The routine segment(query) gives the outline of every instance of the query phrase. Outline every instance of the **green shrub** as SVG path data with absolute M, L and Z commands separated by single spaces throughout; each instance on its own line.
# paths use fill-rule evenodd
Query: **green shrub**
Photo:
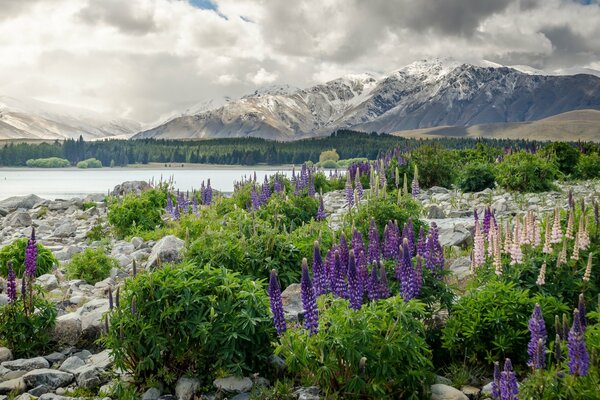
M 479 192 L 489 188 L 494 188 L 495 184 L 495 179 L 494 170 L 490 164 L 488 164 L 477 162 L 471 162 L 464 167 L 460 175 L 458 185 L 463 192 Z
M 290 372 L 294 374 L 306 385 L 318 385 L 326 396 L 339 396 L 343 398 L 386 398 L 425 399 L 432 379 L 431 351 L 424 340 L 425 330 L 421 321 L 424 311 L 423 305 L 415 301 L 405 302 L 397 296 L 365 305 L 359 310 L 350 309 L 346 300 L 335 299 L 328 308 L 323 306 L 330 298 L 322 295 L 319 301 L 321 305 L 319 321 L 320 328 L 317 334 L 310 335 L 303 329 L 288 328 L 275 352 L 285 359 Z
M 5 346 L 11 349 L 16 358 L 22 358 L 38 355 L 48 350 L 57 314 L 54 303 L 44 300 L 42 296 L 36 293 L 32 298 L 33 306 L 36 312 L 26 316 L 24 300 L 20 297 L 13 303 L 0 307 L 0 343 Z
M 26 166 L 34 168 L 62 168 L 69 167 L 70 163 L 68 160 L 56 157 L 52 157 L 48 158 L 30 159 L 26 161 Z
M 81 279 L 92 285 L 109 277 L 111 269 L 119 267 L 118 261 L 115 259 L 107 255 L 103 249 L 99 248 L 86 248 L 83 252 L 75 254 L 66 266 L 68 279 Z
M 77 168 L 83 168 L 81 169 L 92 168 L 101 168 L 102 166 L 102 162 L 94 158 L 90 158 L 85 160 L 84 160 L 77 163 Z
M 600 177 L 600 155 L 597 153 L 591 153 L 586 155 L 581 155 L 575 168 L 575 177 L 582 179 L 594 179 Z
M 573 173 L 578 162 L 578 160 L 581 154 L 573 145 L 563 142 L 553 142 L 545 146 L 539 151 L 539 156 L 556 165 L 559 171 L 567 175 Z
M 434 186 L 438 186 L 450 188 L 456 177 L 455 155 L 450 151 L 438 145 L 424 145 L 412 152 L 412 160 L 418 166 L 419 176 L 419 183 L 421 188 L 428 188 Z M 409 187 L 412 179 L 412 174 L 409 174 Z
M 333 160 L 327 160 L 325 161 L 317 163 L 318 167 L 328 169 L 335 169 L 339 168 L 339 166 L 337 162 Z
M 346 215 L 347 222 L 351 225 L 353 221 L 355 226 L 362 234 L 365 240 L 368 236 L 371 217 L 375 220 L 380 236 L 382 235 L 386 224 L 390 221 L 396 220 L 401 230 L 410 217 L 412 218 L 414 229 L 417 236 L 420 229 L 425 224 L 419 218 L 422 212 L 420 204 L 409 196 L 403 196 L 398 204 L 396 196 L 389 196 L 386 198 L 378 198 L 372 199 L 365 205 L 360 207 L 356 213 Z
M 151 189 L 144 192 L 139 196 L 132 193 L 128 194 L 122 198 L 111 198 L 108 210 L 108 221 L 114 228 L 117 235 L 122 237 L 144 231 L 153 230 L 158 226 L 162 226 L 163 222 L 161 218 L 166 202 L 166 192 L 158 189 Z
M 557 178 L 558 172 L 555 165 L 534 155 L 524 152 L 520 152 L 507 156 L 497 167 L 496 179 L 499 186 L 511 191 L 528 192 L 537 192 L 546 191 L 554 189 L 553 181 Z
M 340 157 L 336 150 L 335 149 L 331 149 L 331 150 L 322 151 L 319 157 L 319 163 L 323 163 L 327 161 L 331 161 L 335 162 L 339 161 Z
M 223 268 L 199 267 L 192 264 L 184 264 L 177 266 L 167 266 L 151 273 L 140 274 L 136 279 L 126 281 L 121 302 L 110 314 L 110 329 L 104 343 L 112 350 L 116 367 L 130 372 L 138 383 L 159 380 L 171 385 L 183 374 L 203 377 L 209 379 L 217 373 L 239 374 L 264 371 L 270 353 L 274 330 L 269 311 L 269 302 L 261 282 L 241 278 L 236 274 Z
M 22 277 L 24 269 L 25 254 L 29 238 L 21 238 L 16 240 L 12 243 L 4 247 L 0 250 L 0 276 L 7 277 L 7 261 L 12 260 L 13 264 L 13 268 L 17 277 Z M 52 252 L 40 243 L 36 243 L 37 251 L 37 262 L 36 277 L 47 273 L 51 271 L 54 265 L 58 263 Z
M 319 207 L 319 202 L 316 197 L 302 196 L 292 196 L 286 199 L 280 196 L 273 196 L 266 205 L 259 208 L 256 212 L 257 217 L 267 221 L 275 222 L 280 225 L 284 225 L 292 229 L 315 218 Z
M 569 311 L 567 307 L 554 297 L 540 295 L 532 297 L 527 290 L 519 289 L 515 284 L 493 280 L 484 286 L 471 291 L 459 300 L 451 309 L 450 316 L 443 330 L 442 337 L 443 347 L 449 350 L 451 355 L 458 360 L 464 360 L 472 364 L 483 363 L 490 363 L 496 360 L 502 360 L 506 357 L 511 358 L 515 364 L 525 364 L 527 357 L 526 347 L 530 337 L 527 324 L 535 303 L 540 303 L 547 326 L 552 326 L 554 315 Z

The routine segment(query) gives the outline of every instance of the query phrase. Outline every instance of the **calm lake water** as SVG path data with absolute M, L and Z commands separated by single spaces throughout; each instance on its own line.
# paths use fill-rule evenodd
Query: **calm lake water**
M 256 171 L 258 179 L 262 183 L 265 174 L 270 175 L 280 172 L 291 176 L 291 168 L 285 167 L 263 167 L 257 169 L 238 167 L 234 168 L 222 167 L 208 167 L 204 169 L 175 169 L 171 168 L 159 169 L 113 168 L 91 169 L 87 170 L 74 168 L 58 169 L 8 168 L 0 168 L 0 200 L 13 196 L 35 194 L 43 198 L 50 199 L 80 197 L 96 193 L 106 193 L 119 183 L 136 180 L 149 181 L 153 179 L 156 182 L 161 179 L 165 180 L 172 176 L 175 188 L 185 191 L 200 188 L 202 180 L 211 179 L 211 185 L 214 189 L 225 192 L 233 192 L 234 181 L 240 181 L 244 175 L 249 176 Z

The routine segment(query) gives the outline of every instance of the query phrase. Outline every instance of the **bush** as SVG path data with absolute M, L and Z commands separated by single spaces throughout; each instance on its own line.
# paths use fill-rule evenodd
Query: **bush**
M 263 206 L 256 211 L 256 216 L 266 221 L 274 222 L 292 229 L 315 218 L 319 207 L 319 202 L 316 197 L 302 196 L 295 196 L 285 199 L 280 196 L 273 196 L 264 207 Z
M 319 167 L 327 169 L 335 169 L 339 168 L 339 166 L 337 162 L 333 160 L 325 160 L 327 161 L 319 162 L 318 165 Z
M 68 160 L 56 157 L 52 157 L 48 158 L 30 159 L 26 161 L 26 166 L 34 168 L 62 168 L 69 167 L 70 163 Z
M 335 149 L 331 149 L 331 150 L 322 151 L 319 157 L 319 163 L 323 163 L 327 161 L 331 161 L 335 162 L 339 161 L 340 157 L 336 150 Z
M 528 291 L 517 288 L 515 284 L 493 280 L 484 286 L 473 290 L 459 300 L 451 310 L 449 319 L 442 333 L 443 347 L 449 350 L 451 355 L 458 360 L 465 360 L 471 364 L 484 363 L 490 364 L 496 360 L 504 360 L 507 356 L 516 364 L 524 364 L 527 360 L 527 344 L 530 337 L 527 325 L 529 318 L 536 302 L 540 304 L 545 318 L 547 327 L 553 326 L 554 315 L 569 311 L 567 307 L 551 296 L 537 296 L 531 297 Z
M 434 186 L 438 186 L 450 188 L 456 177 L 455 156 L 452 152 L 438 145 L 424 145 L 412 152 L 412 159 L 418 167 L 419 174 L 418 179 L 421 188 L 428 188 Z M 409 173 L 409 185 L 412 177 Z
M 570 174 L 574 172 L 576 166 L 581 153 L 572 145 L 564 142 L 554 142 L 545 146 L 540 150 L 539 155 L 546 160 L 557 165 L 559 171 L 565 174 Z
M 600 155 L 597 153 L 591 153 L 587 155 L 581 155 L 575 168 L 575 177 L 582 179 L 594 179 L 600 177 Z
M 223 268 L 198 267 L 192 264 L 183 264 L 178 266 L 167 266 L 152 273 L 140 274 L 136 279 L 126 281 L 121 303 L 110 313 L 110 329 L 104 343 L 112 350 L 116 367 L 130 372 L 138 383 L 160 380 L 172 385 L 183 374 L 209 378 L 217 373 L 236 374 L 264 371 L 271 349 L 270 341 L 274 338 L 274 329 L 269 313 L 269 302 L 261 282 L 241 278 L 236 274 Z
M 405 302 L 397 296 L 365 305 L 359 310 L 350 309 L 346 300 L 336 299 L 325 310 L 323 306 L 330 298 L 323 295 L 320 300 L 319 332 L 310 336 L 305 329 L 288 329 L 280 339 L 276 352 L 285 359 L 290 372 L 294 374 L 306 385 L 319 385 L 326 397 L 338 395 L 342 398 L 386 398 L 421 399 L 426 397 L 432 377 L 431 351 L 424 340 L 425 330 L 421 320 L 424 310 L 423 304 L 415 301 Z
M 474 162 L 467 164 L 460 174 L 458 185 L 463 192 L 479 192 L 489 188 L 494 188 L 495 184 L 495 177 L 493 167 L 489 164 Z
M 103 249 L 99 248 L 96 249 L 88 248 L 80 253 L 75 254 L 66 266 L 68 279 L 81 279 L 92 285 L 109 277 L 111 269 L 119 267 L 118 261 L 115 259 L 107 255 Z
M 396 220 L 401 230 L 410 217 L 412 218 L 415 234 L 417 237 L 421 226 L 425 224 L 419 218 L 421 214 L 421 208 L 420 204 L 409 196 L 403 196 L 400 200 L 400 204 L 397 203 L 396 196 L 389 196 L 386 198 L 381 198 L 371 199 L 365 206 L 361 206 L 354 215 L 349 213 L 346 217 L 349 224 L 354 223 L 365 239 L 369 236 L 368 235 L 371 217 L 375 220 L 380 236 L 382 236 L 386 224 L 390 221 Z
M 557 178 L 558 172 L 555 165 L 536 156 L 525 152 L 520 152 L 507 156 L 497 167 L 496 179 L 499 186 L 511 191 L 528 192 L 537 192 L 546 191 L 554 189 L 553 181 Z
M 25 254 L 29 238 L 21 238 L 15 240 L 13 243 L 4 247 L 0 251 L 0 276 L 7 277 L 7 261 L 12 260 L 13 264 L 13 268 L 17 277 L 23 277 L 24 268 Z M 51 271 L 54 265 L 58 263 L 52 252 L 40 243 L 36 243 L 37 251 L 37 262 L 36 277 L 47 273 Z
M 78 162 L 76 166 L 83 169 L 90 168 L 101 168 L 102 166 L 102 162 L 94 158 L 89 158 L 89 159 Z
M 144 192 L 139 196 L 132 193 L 128 194 L 120 199 L 115 198 L 111 199 L 108 209 L 108 221 L 114 228 L 117 235 L 122 237 L 144 231 L 153 230 L 158 226 L 162 226 L 163 222 L 161 218 L 166 202 L 166 192 L 158 189 L 151 189 Z
M 30 315 L 26 315 L 24 302 L 22 298 L 18 298 L 14 303 L 0 307 L 0 343 L 10 348 L 16 358 L 23 358 L 42 354 L 49 349 L 49 347 L 57 313 L 54 305 L 52 302 L 44 300 L 39 294 L 33 295 L 33 305 L 36 312 Z

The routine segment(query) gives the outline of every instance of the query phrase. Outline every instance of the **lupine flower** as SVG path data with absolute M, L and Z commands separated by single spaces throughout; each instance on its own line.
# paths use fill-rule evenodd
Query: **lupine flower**
M 334 254 L 334 267 L 331 273 L 332 277 L 331 282 L 331 289 L 334 294 L 342 298 L 347 298 L 346 293 L 347 283 L 346 285 L 347 268 L 342 265 L 339 251 L 337 249 Z
M 354 204 L 354 189 L 353 189 L 351 180 L 349 174 L 347 174 L 347 179 L 345 189 L 346 204 L 350 209 Z
M 425 235 L 423 226 L 421 226 L 419 232 L 418 240 L 417 245 L 417 255 L 423 256 L 424 258 L 427 249 L 426 246 L 426 237 Z
M 255 211 L 260 207 L 260 200 L 257 194 L 255 185 L 253 187 L 251 193 L 251 202 L 252 210 Z
M 376 261 L 378 263 L 380 260 L 380 252 L 379 237 L 375 222 L 375 221 L 372 217 L 370 224 L 369 234 L 368 257 L 368 262 Z
M 387 273 L 384 264 L 380 260 L 380 269 L 379 290 L 379 296 L 381 299 L 385 299 L 389 297 L 390 297 L 390 293 L 388 283 L 387 277 Z
M 494 364 L 493 380 L 492 385 L 492 396 L 495 400 L 500 398 L 500 388 L 501 372 L 499 364 L 500 363 L 496 361 Z
M 383 240 L 384 238 L 383 249 L 383 253 L 384 257 L 389 258 L 396 258 L 397 256 L 399 243 L 398 240 L 398 229 L 396 224 L 391 221 L 385 226 L 384 233 Z
M 558 369 L 560 366 L 562 360 L 561 338 L 558 332 L 555 336 L 554 349 L 554 360 Z
M 586 312 L 585 301 L 583 293 L 582 292 L 579 296 L 578 301 L 578 309 L 582 328 L 585 329 L 587 325 Z
M 286 330 L 286 323 L 284 315 L 283 305 L 281 295 L 281 289 L 277 277 L 276 269 L 272 269 L 270 275 L 269 285 L 268 292 L 270 300 L 270 306 L 273 317 L 274 325 L 278 335 L 282 335 Z
M 545 284 L 545 277 L 547 266 L 546 267 L 546 262 L 544 262 L 541 267 L 540 270 L 538 277 L 535 284 L 541 286 Z
M 409 218 L 405 224 L 403 228 L 403 232 L 402 236 L 408 240 L 408 245 L 411 258 L 413 257 L 414 253 L 414 226 L 412 220 L 412 218 Z
M 375 300 L 380 298 L 379 283 L 378 271 L 376 265 L 372 265 L 369 279 L 366 286 L 367 291 L 367 295 L 370 300 Z
M 349 258 L 349 250 L 347 241 L 344 232 L 341 232 L 339 242 L 338 248 L 340 259 L 342 269 L 345 273 L 347 271 Z
M 551 254 L 552 252 L 551 240 L 550 225 L 550 221 L 548 217 L 546 220 L 546 227 L 544 241 L 544 245 L 542 251 L 545 254 Z
M 283 185 L 279 178 L 279 175 L 276 175 L 274 181 L 274 191 L 277 193 L 279 193 L 283 191 Z
M 531 338 L 528 344 L 528 353 L 529 357 L 528 365 L 536 369 L 540 369 L 544 367 L 545 361 L 545 344 L 547 337 L 547 333 L 541 309 L 539 304 L 535 304 L 534 310 L 530 319 L 529 318 L 528 326 Z M 542 340 L 542 350 L 538 349 L 538 341 Z
M 555 209 L 554 214 L 554 219 L 552 227 L 551 239 L 550 243 L 555 244 L 560 243 L 562 240 L 562 229 L 561 229 L 559 213 L 558 209 Z
M 172 199 L 170 195 L 167 195 L 167 203 L 165 209 L 165 210 L 168 214 L 172 216 L 173 214 L 173 203 Z
M 348 288 L 350 304 L 349 307 L 356 310 L 360 309 L 362 304 L 362 294 L 359 282 L 359 280 L 354 253 L 354 251 L 350 251 L 349 255 L 348 270 Z
M 517 400 L 518 391 L 518 387 L 516 377 L 513 371 L 511 360 L 507 358 L 504 365 L 504 371 L 501 372 L 500 381 L 500 400 Z
M 355 191 L 359 200 L 361 200 L 363 197 L 363 193 L 364 193 L 362 185 L 360 179 L 360 174 L 358 173 L 356 173 L 355 178 Z
M 364 253 L 365 258 L 366 256 L 366 250 L 364 244 L 363 238 L 361 233 L 354 227 L 353 230 L 351 244 L 356 254 Z
M 583 278 L 582 278 L 584 282 L 589 282 L 590 278 L 591 278 L 592 260 L 592 253 L 589 253 L 588 258 L 588 260 Z
M 192 212 L 195 214 L 199 213 L 198 212 L 198 201 L 196 196 L 195 193 L 192 196 Z
M 415 164 L 414 172 L 411 189 L 412 193 L 412 196 L 415 197 L 420 193 L 420 189 L 418 179 L 418 169 L 416 165 Z
M 320 202 L 318 210 L 316 216 L 316 220 L 322 220 L 326 219 L 327 216 L 324 210 L 324 205 L 322 196 L 320 196 Z
M 315 294 L 318 296 L 327 292 L 327 283 L 322 259 L 321 255 L 319 242 L 315 240 L 314 244 L 313 259 L 312 269 L 313 273 L 313 282 L 315 290 Z
M 491 221 L 492 215 L 491 208 L 487 207 L 484 212 L 483 224 L 482 226 L 484 235 L 487 236 L 490 230 Z
M 302 262 L 301 294 L 304 311 L 304 325 L 310 334 L 316 334 L 318 331 L 318 311 L 314 289 L 309 275 L 307 261 L 305 257 Z
M 410 256 L 407 239 L 404 239 L 402 246 L 400 249 L 399 259 L 396 266 L 396 278 L 400 281 L 401 291 L 401 295 L 404 301 L 407 302 L 412 299 L 417 297 L 420 290 L 420 288 L 416 279 L 415 273 Z
M 308 196 L 313 197 L 315 196 L 316 192 L 316 191 L 314 183 L 314 177 L 309 173 L 308 195 Z
M 480 224 L 476 222 L 475 229 L 474 241 L 473 256 L 473 264 L 472 269 L 474 270 L 481 266 L 485 263 L 485 258 L 484 237 L 481 231 Z
M 358 257 L 356 259 L 356 263 L 358 275 L 359 284 L 361 295 L 365 293 L 367 289 L 368 279 L 369 281 L 369 275 L 367 267 L 367 262 L 365 254 L 363 250 L 358 253 Z M 353 250 L 355 253 L 356 255 L 356 250 Z
M 576 376 L 583 376 L 587 375 L 589 367 L 589 355 L 586 348 L 584 333 L 584 329 L 581 324 L 581 319 L 579 314 L 579 310 L 575 309 L 573 313 L 573 325 L 569 332 L 567 345 L 568 349 L 569 359 L 568 363 L 570 374 Z
M 27 245 L 25 257 L 25 273 L 28 277 L 32 278 L 35 276 L 37 267 L 37 248 L 35 234 L 35 228 L 32 228 L 32 233 Z
M 8 303 L 12 303 L 17 300 L 16 299 L 17 294 L 16 289 L 16 276 L 14 270 L 13 271 L 12 261 L 9 260 L 7 263 L 7 289 Z

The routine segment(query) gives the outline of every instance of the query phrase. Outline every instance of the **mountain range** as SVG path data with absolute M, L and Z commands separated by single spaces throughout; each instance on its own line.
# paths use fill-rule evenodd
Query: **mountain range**
M 114 120 L 99 121 L 97 126 L 89 119 L 80 125 L 90 137 L 125 135 L 136 139 L 149 138 L 172 139 L 203 139 L 253 136 L 284 141 L 326 135 L 338 129 L 347 129 L 393 133 L 417 130 L 431 131 L 443 127 L 445 136 L 454 132 L 460 136 L 492 131 L 502 136 L 502 126 L 515 128 L 515 124 L 525 124 L 577 110 L 600 110 L 600 79 L 594 70 L 582 70 L 562 71 L 560 75 L 550 75 L 526 66 L 507 67 L 489 62 L 470 64 L 449 60 L 434 59 L 415 62 L 384 76 L 377 76 L 366 73 L 345 76 L 304 89 L 283 85 L 278 85 L 260 89 L 241 98 L 206 101 L 184 111 L 151 128 L 138 132 L 130 121 Z M 38 113 L 28 117 L 35 122 L 32 134 L 43 136 L 45 127 L 52 126 L 52 134 L 67 136 L 79 125 L 73 120 L 44 118 Z M 0 138 L 6 137 L 6 115 L 14 119 L 15 111 L 3 111 L 4 98 L 0 97 Z M 590 120 L 587 116 L 585 127 L 596 140 L 600 140 L 600 122 L 595 116 Z M 566 130 L 564 139 L 578 139 L 569 135 L 569 124 L 584 114 L 575 113 L 559 120 Z M 23 115 L 18 130 L 12 136 L 31 132 Z M 487 128 L 471 129 L 467 134 L 467 128 L 476 126 Z M 545 125 L 553 126 L 552 118 Z M 15 124 L 8 124 L 14 130 Z

